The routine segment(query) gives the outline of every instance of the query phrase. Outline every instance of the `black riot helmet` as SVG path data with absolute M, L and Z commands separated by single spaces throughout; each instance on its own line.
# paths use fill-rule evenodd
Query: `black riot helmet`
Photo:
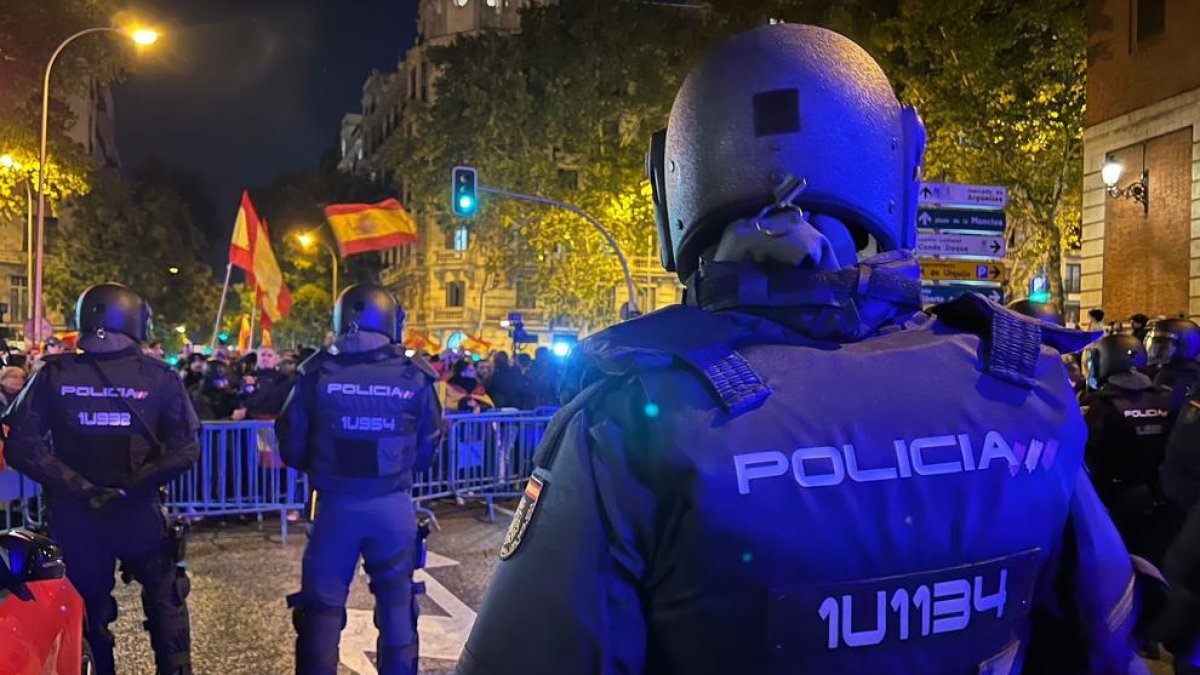
M 229 365 L 224 361 L 217 359 L 210 359 L 205 362 L 202 376 L 202 380 L 205 387 L 211 389 L 225 388 L 217 385 L 223 381 L 228 385 L 231 372 Z
M 1048 303 L 1040 303 L 1027 298 L 1014 301 L 1007 305 L 1008 309 L 1053 325 L 1062 326 L 1064 323 L 1060 314 Z
M 121 333 L 139 342 L 146 342 L 151 320 L 151 310 L 148 304 L 134 291 L 123 285 L 112 283 L 91 286 L 81 294 L 77 302 L 75 316 L 78 329 L 82 335 L 104 332 Z
M 1147 364 L 1147 355 L 1142 342 L 1132 335 L 1118 334 L 1107 336 L 1098 341 L 1089 351 L 1087 361 L 1088 383 L 1093 389 L 1098 388 L 1114 375 L 1135 371 L 1144 371 Z
M 393 343 L 401 340 L 405 317 L 405 312 L 393 295 L 380 285 L 365 283 L 352 285 L 343 290 L 339 296 L 333 312 L 333 328 L 336 334 L 340 336 L 360 331 L 374 332 L 388 336 Z
M 1159 366 L 1174 362 L 1193 361 L 1200 353 L 1200 326 L 1190 320 L 1177 318 L 1156 321 L 1151 326 L 1145 338 L 1145 346 L 1150 364 Z

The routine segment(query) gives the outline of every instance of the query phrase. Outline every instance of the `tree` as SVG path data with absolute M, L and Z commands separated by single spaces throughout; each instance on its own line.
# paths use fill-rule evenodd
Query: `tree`
M 0 79 L 0 154 L 11 154 L 17 163 L 15 170 L 0 170 L 0 217 L 13 217 L 24 212 L 26 207 L 25 181 L 36 190 L 43 69 L 53 51 L 64 38 L 83 28 L 112 25 L 116 15 L 111 0 L 40 0 L 36 2 L 7 3 L 0 15 L 0 61 L 3 65 L 3 75 Z M 74 43 L 61 58 L 53 74 L 46 192 L 51 205 L 88 190 L 86 179 L 95 166 L 89 155 L 66 135 L 74 121 L 74 115 L 64 102 L 79 94 L 93 81 L 104 83 L 114 80 L 131 64 L 131 48 L 123 41 L 90 36 Z
M 1023 296 L 1029 278 L 1043 271 L 1049 276 L 1053 301 L 1062 306 L 1061 254 L 1064 247 L 1078 246 L 1082 188 L 1082 144 L 1086 42 L 1083 0 L 904 0 L 899 16 L 873 33 L 870 42 L 898 84 L 899 94 L 922 113 L 930 134 L 925 171 L 927 176 L 967 182 L 993 183 L 1009 187 L 1011 295 Z
M 154 339 L 173 344 L 179 339 L 174 327 L 184 325 L 194 338 L 210 325 L 215 313 L 218 287 L 211 268 L 200 260 L 203 241 L 186 208 L 174 192 L 153 184 L 127 185 L 113 171 L 102 171 L 91 179 L 95 189 L 72 202 L 69 216 L 62 219 L 57 237 L 46 239 L 53 248 L 47 264 L 47 294 L 50 302 L 69 307 L 84 288 L 97 283 L 116 282 L 128 285 L 148 301 L 154 312 Z
M 416 210 L 446 225 L 456 225 L 445 213 L 446 184 L 453 164 L 477 165 L 486 184 L 565 200 L 599 217 L 627 252 L 642 252 L 653 221 L 645 195 L 644 154 L 649 134 L 665 125 L 671 102 L 690 58 L 701 48 L 697 36 L 709 36 L 709 28 L 685 10 L 628 2 L 565 2 L 560 5 L 530 7 L 523 12 L 520 34 L 488 34 L 457 40 L 452 46 L 429 50 L 441 73 L 436 82 L 437 103 L 426 108 L 409 110 L 418 133 L 396 137 L 395 167 L 413 189 Z M 557 318 L 584 327 L 613 320 L 612 289 L 622 281 L 620 268 L 607 243 L 588 223 L 571 214 L 539 206 L 488 198 L 470 224 L 476 245 L 485 249 L 489 276 L 525 280 L 536 287 L 539 301 Z

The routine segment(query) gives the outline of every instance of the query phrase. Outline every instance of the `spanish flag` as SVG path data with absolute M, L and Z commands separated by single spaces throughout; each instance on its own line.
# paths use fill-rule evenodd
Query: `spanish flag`
M 287 318 L 291 306 L 291 296 L 283 277 L 281 269 L 272 249 L 267 222 L 261 219 L 257 235 L 253 238 L 253 275 L 258 291 L 258 301 L 262 309 L 261 325 L 268 330 L 274 322 Z
M 461 344 L 461 348 L 470 352 L 483 355 L 487 353 L 491 348 L 491 343 L 487 341 L 469 334 L 466 334 L 462 340 Z
M 235 221 L 235 225 L 229 248 L 229 262 L 245 271 L 248 276 L 247 283 L 253 286 L 254 260 L 254 245 L 260 222 L 259 218 L 249 196 L 248 191 L 244 190 Z
M 418 240 L 416 224 L 398 200 L 391 198 L 375 204 L 336 204 L 325 207 L 324 212 L 339 246 L 339 253 L 343 257 L 372 251 L 383 250 L 414 242 Z
M 242 314 L 238 338 L 238 349 L 239 353 L 246 353 L 249 349 L 251 334 L 251 328 L 248 314 Z
M 417 351 L 424 350 L 432 354 L 437 353 L 442 348 L 439 342 L 426 333 L 415 330 L 409 330 L 403 345 L 408 349 Z

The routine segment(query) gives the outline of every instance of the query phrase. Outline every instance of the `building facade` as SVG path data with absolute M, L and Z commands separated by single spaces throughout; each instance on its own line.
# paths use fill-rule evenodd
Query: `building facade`
M 30 224 L 36 216 L 32 202 L 37 198 L 32 185 L 27 195 L 30 206 L 0 227 L 0 308 L 4 309 L 0 322 L 0 329 L 8 339 L 18 343 L 25 338 L 24 323 L 32 317 L 30 288 L 32 281 L 29 271 Z M 87 150 L 100 167 L 119 169 L 120 162 L 115 133 L 115 108 L 111 87 L 94 79 L 85 83 L 82 90 L 69 97 L 66 102 L 75 120 L 67 133 L 73 141 Z M 54 256 L 58 225 L 58 217 L 69 218 L 69 210 L 56 209 L 47 213 L 45 256 Z M 58 331 L 64 328 L 62 313 L 48 306 L 47 318 Z
M 477 247 L 466 225 L 446 226 L 430 214 L 414 211 L 420 241 L 384 252 L 383 283 L 393 290 L 408 310 L 408 327 L 426 334 L 445 347 L 454 348 L 469 334 L 491 343 L 493 349 L 512 349 L 509 314 L 520 313 L 526 330 L 537 336 L 541 344 L 578 336 L 578 328 L 552 325 L 553 312 L 539 301 L 537 289 L 517 271 L 506 274 L 489 273 L 486 252 Z M 488 31 L 519 31 L 520 11 L 529 0 L 421 0 L 418 16 L 417 44 L 408 49 L 393 74 L 372 73 L 363 86 L 363 111 L 343 118 L 340 169 L 398 183 L 402 203 L 417 204 L 401 176 L 392 176 L 386 152 L 387 141 L 396 133 L 417 133 L 405 113 L 420 106 L 436 105 L 436 72 L 426 55 L 428 47 L 447 44 L 458 38 Z M 644 312 L 678 302 L 680 294 L 676 277 L 663 271 L 656 258 L 635 256 L 630 252 L 639 306 Z M 613 289 L 613 320 L 628 296 L 624 283 Z M 652 224 L 647 224 L 647 233 L 652 235 Z M 447 166 L 447 191 L 450 176 Z
M 1130 314 L 1200 317 L 1200 50 L 1195 49 L 1195 32 L 1200 26 L 1200 3 L 1193 0 L 1088 0 L 1087 13 L 1089 31 L 1086 128 L 1084 135 L 1084 178 L 1080 292 L 1081 310 L 1103 308 L 1107 321 L 1128 321 Z

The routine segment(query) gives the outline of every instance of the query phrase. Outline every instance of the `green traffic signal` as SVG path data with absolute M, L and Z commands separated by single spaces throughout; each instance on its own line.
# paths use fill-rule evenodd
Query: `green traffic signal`
M 453 213 L 460 217 L 470 217 L 474 215 L 478 206 L 477 192 L 478 188 L 478 180 L 476 168 L 465 166 L 455 166 L 452 172 L 452 198 L 451 205 Z
M 1049 302 L 1051 298 L 1050 292 L 1045 291 L 1039 291 L 1030 294 L 1029 301 L 1036 303 L 1044 304 Z
M 222 343 L 227 343 L 230 337 L 228 331 L 221 331 L 218 335 L 218 340 Z

